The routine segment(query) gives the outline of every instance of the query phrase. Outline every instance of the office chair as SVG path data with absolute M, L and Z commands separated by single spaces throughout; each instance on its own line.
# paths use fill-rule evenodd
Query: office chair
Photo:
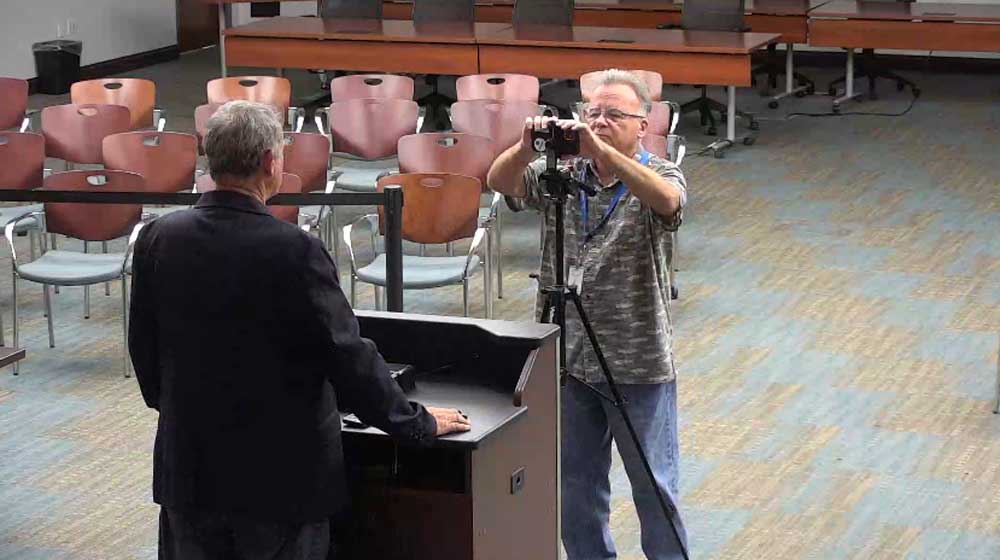
M 447 22 L 456 23 L 465 23 L 472 27 L 475 21 L 475 0 L 413 0 L 413 9 L 412 16 L 414 24 L 418 28 L 422 25 Z M 446 108 L 456 100 L 441 93 L 439 83 L 441 76 L 435 75 L 425 75 L 425 83 L 432 87 L 432 92 L 416 100 L 421 106 L 426 108 L 426 115 L 425 119 L 435 123 L 435 128 L 442 129 L 447 126 Z
M 681 29 L 689 30 L 744 32 L 749 30 L 744 21 L 745 8 L 743 0 L 690 0 L 683 3 Z M 700 85 L 701 93 L 700 97 L 681 106 L 682 113 L 698 111 L 701 117 L 701 125 L 710 125 L 706 132 L 710 135 L 716 135 L 716 123 L 712 111 L 718 111 L 724 120 L 727 113 L 727 105 L 707 97 L 707 86 Z M 756 130 L 758 126 L 752 115 L 737 110 L 736 115 L 748 120 L 748 125 L 751 130 Z
M 766 47 L 765 61 L 761 64 L 752 68 L 751 73 L 751 85 L 755 87 L 757 83 L 757 75 L 766 74 L 766 87 L 761 95 L 769 95 L 771 91 L 778 88 L 777 76 L 786 73 L 785 64 L 778 58 L 777 43 L 771 43 Z M 812 79 L 798 71 L 794 71 L 792 77 L 797 86 L 790 94 L 799 97 L 811 95 L 815 92 L 815 83 Z M 788 94 L 774 97 L 767 105 L 773 109 L 779 106 L 778 99 Z M 785 47 L 789 49 L 793 47 L 789 42 Z
M 318 15 L 322 18 L 347 18 L 370 19 L 381 19 L 383 15 L 383 4 L 382 0 L 318 0 Z
M 413 21 L 418 24 L 423 23 L 452 21 L 450 22 L 475 22 L 475 0 L 413 0 L 412 17 Z
M 876 78 L 883 78 L 895 81 L 897 91 L 901 91 L 907 86 L 918 96 L 919 89 L 915 83 L 893 72 L 883 63 L 879 62 L 875 55 L 875 49 L 862 49 L 861 56 L 857 61 L 854 67 L 854 78 L 867 77 L 869 84 L 868 94 L 870 99 L 877 99 Z M 915 0 L 858 0 L 859 4 L 869 3 L 890 4 L 897 4 L 901 13 L 909 13 L 911 3 Z M 833 80 L 829 85 L 828 89 L 829 95 L 836 95 L 837 85 L 846 81 L 846 75 Z
M 575 0 L 514 0 L 513 21 L 514 26 L 521 24 L 536 25 L 553 25 L 570 26 L 573 22 Z

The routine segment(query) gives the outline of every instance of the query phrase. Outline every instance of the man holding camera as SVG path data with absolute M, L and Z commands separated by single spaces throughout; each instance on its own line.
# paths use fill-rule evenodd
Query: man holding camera
M 678 450 L 675 375 L 669 307 L 670 234 L 680 225 L 686 197 L 686 181 L 677 166 L 646 151 L 641 145 L 651 104 L 649 92 L 642 80 L 628 71 L 605 70 L 579 121 L 536 117 L 526 121 L 521 140 L 498 157 L 488 174 L 489 187 L 545 214 L 545 231 L 540 286 L 554 285 L 555 215 L 540 180 L 546 164 L 532 148 L 532 135 L 555 122 L 558 128 L 579 134 L 580 156 L 564 161 L 572 178 L 596 189 L 597 195 L 589 199 L 583 192 L 567 201 L 565 246 L 567 281 L 578 290 L 619 388 L 660 490 L 675 503 L 678 490 Z M 611 443 L 614 438 L 631 484 L 641 527 L 643 552 L 651 560 L 682 558 L 681 545 L 670 529 L 619 410 L 584 384 L 571 380 L 562 390 L 562 539 L 569 560 L 586 560 L 617 557 L 609 528 Z M 567 368 L 569 374 L 608 395 L 607 383 L 575 309 L 569 305 L 566 316 Z M 679 518 L 674 519 L 682 540 L 687 538 Z

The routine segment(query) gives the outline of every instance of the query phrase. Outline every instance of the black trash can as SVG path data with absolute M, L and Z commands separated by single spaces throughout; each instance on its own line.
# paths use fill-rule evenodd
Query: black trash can
M 69 92 L 71 84 L 79 80 L 80 74 L 80 64 L 82 49 L 82 42 L 71 40 L 53 40 L 33 44 L 33 52 L 35 57 L 38 91 L 44 94 L 64 94 Z

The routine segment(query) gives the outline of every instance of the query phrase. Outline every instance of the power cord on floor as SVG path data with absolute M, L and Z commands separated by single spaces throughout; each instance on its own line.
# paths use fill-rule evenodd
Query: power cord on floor
M 912 97 L 908 105 L 903 111 L 895 113 L 854 111 L 844 112 L 811 113 L 799 112 L 788 113 L 784 118 L 778 120 L 789 120 L 798 116 L 819 118 L 824 117 L 866 116 L 896 117 L 900 117 L 905 115 L 910 112 L 922 91 L 914 87 L 911 91 Z

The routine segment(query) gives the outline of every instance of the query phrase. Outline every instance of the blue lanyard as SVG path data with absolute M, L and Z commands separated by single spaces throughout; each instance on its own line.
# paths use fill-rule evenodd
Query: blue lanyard
M 596 224 L 594 228 L 587 230 L 589 223 L 589 200 L 587 196 L 584 192 L 580 192 L 581 219 L 585 230 L 584 242 L 585 244 L 592 240 L 607 224 L 627 190 L 627 186 L 620 180 L 615 193 L 601 220 Z M 644 149 L 641 149 L 640 156 L 640 162 L 643 166 L 648 165 L 650 157 L 650 153 Z M 583 179 L 586 180 L 586 170 Z

